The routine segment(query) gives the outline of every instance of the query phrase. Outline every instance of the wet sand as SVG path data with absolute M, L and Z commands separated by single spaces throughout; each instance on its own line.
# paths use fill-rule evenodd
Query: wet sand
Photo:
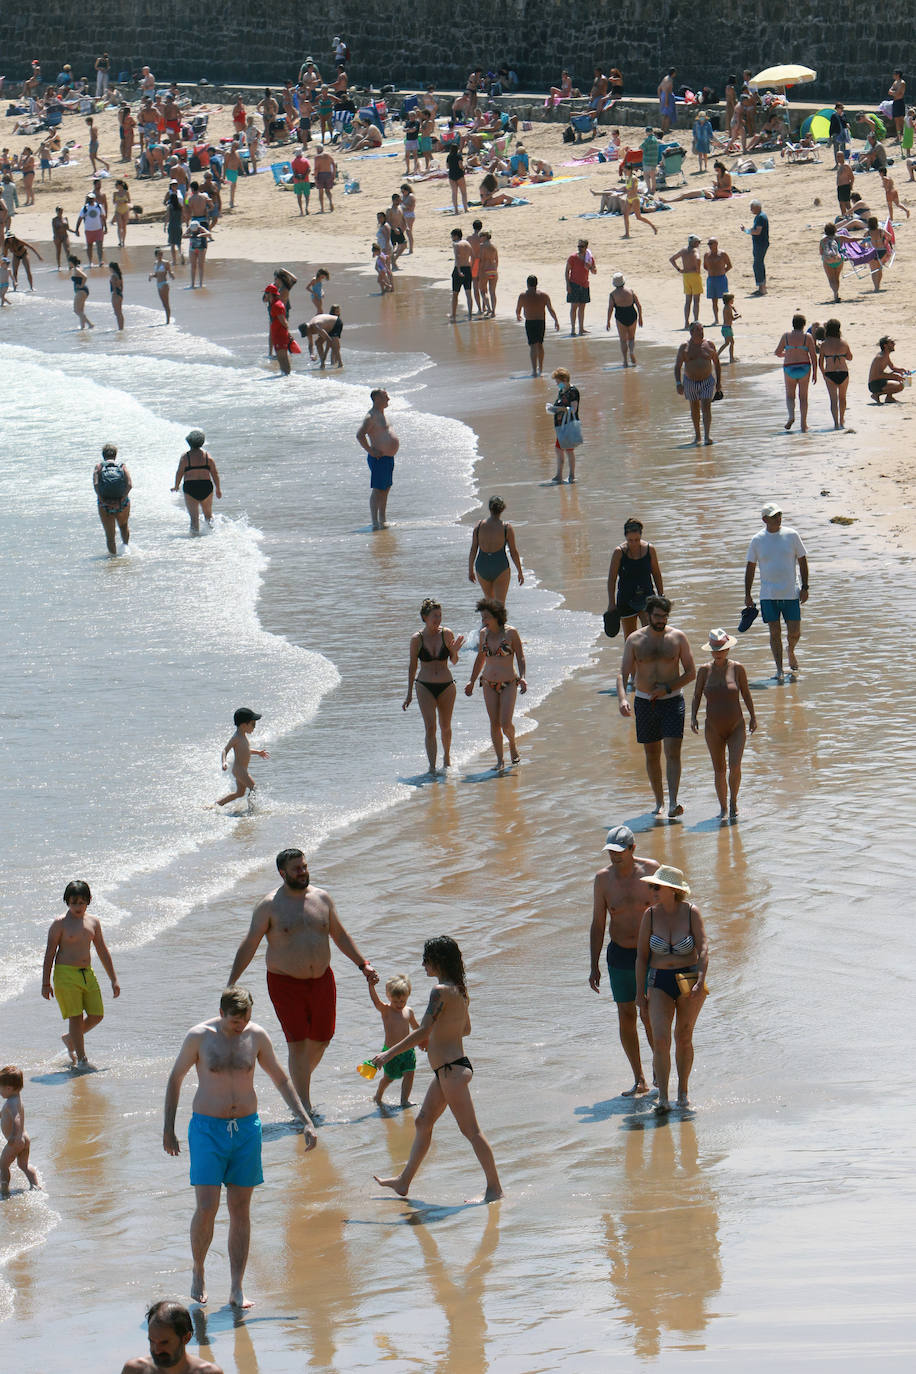
M 322 845 L 312 857 L 313 879 L 334 894 L 343 920 L 384 975 L 409 970 L 418 1011 L 427 999 L 419 958 L 424 938 L 448 930 L 465 950 L 470 980 L 475 1101 L 508 1193 L 494 1208 L 464 1207 L 481 1183 L 471 1152 L 445 1117 L 409 1202 L 381 1195 L 370 1175 L 401 1163 L 412 1137 L 412 1113 L 380 1118 L 354 1066 L 377 1046 L 378 1028 L 360 977 L 337 953 L 339 1032 L 314 1082 L 323 1124 L 319 1150 L 304 1160 L 279 1098 L 261 1082 L 266 1182 L 256 1197 L 248 1285 L 257 1305 L 241 1323 L 226 1308 L 225 1218 L 219 1221 L 208 1273 L 211 1301 L 197 1333 L 227 1372 L 366 1369 L 382 1363 L 447 1371 L 578 1371 L 684 1353 L 696 1368 L 827 1367 L 879 1358 L 891 1370 L 912 1364 L 913 1309 L 905 1206 L 914 1107 L 905 1089 L 909 990 L 901 867 L 913 816 L 907 676 L 877 651 L 891 592 L 905 615 L 916 602 L 912 562 L 887 557 L 879 525 L 831 526 L 845 461 L 830 435 L 784 436 L 780 379 L 768 374 L 716 411 L 713 448 L 690 448 L 687 407 L 673 395 L 669 352 L 643 347 L 639 372 L 619 373 L 617 340 L 548 346 L 547 366 L 570 365 L 584 400 L 578 486 L 553 488 L 548 384 L 527 380 L 524 339 L 506 323 L 472 326 L 474 343 L 453 367 L 453 332 L 440 325 L 447 297 L 400 282 L 397 309 L 357 341 L 426 350 L 440 363 L 416 403 L 472 419 L 480 438 L 479 491 L 505 497 L 527 568 L 595 619 L 594 661 L 536 709 L 537 729 L 521 738 L 522 768 L 497 780 L 488 757 Z M 75 1079 L 48 1064 L 30 1077 L 56 1094 L 57 1113 L 33 1113 L 34 1155 L 61 1220 L 49 1239 L 7 1265 L 19 1366 L 52 1371 L 64 1341 L 105 1369 L 143 1348 L 142 1309 L 153 1296 L 187 1294 L 191 1200 L 184 1167 L 160 1150 L 163 1081 L 185 1027 L 211 1012 L 254 900 L 274 882 L 272 856 L 251 853 L 251 877 L 130 959 L 130 981 L 146 995 L 111 1008 L 93 1050 L 104 1071 Z M 747 748 L 739 825 L 720 826 L 703 738 L 684 742 L 683 825 L 655 824 L 639 746 L 617 711 L 612 682 L 623 646 L 600 635 L 607 565 L 626 516 L 639 513 L 660 556 L 674 615 L 698 652 L 710 626 L 738 623 L 746 548 L 762 502 L 776 495 L 808 545 L 812 573 L 797 683 L 777 688 L 760 622 L 733 653 L 747 666 L 761 727 Z M 609 824 L 636 829 L 639 852 L 684 868 L 709 929 L 711 995 L 695 1032 L 694 1115 L 656 1121 L 649 1102 L 619 1098 L 629 1080 L 610 1001 L 587 988 L 591 882 Z M 22 999 L 7 1054 L 33 1064 L 50 1059 L 54 1036 L 35 999 Z M 298 639 L 309 621 L 276 560 L 267 577 L 260 614 Z M 450 623 L 465 630 L 475 589 L 430 570 Z M 374 634 L 406 643 L 409 628 L 364 591 Z M 279 1038 L 258 959 L 250 975 L 256 1014 Z M 377 539 L 380 575 L 387 577 L 398 529 Z M 394 520 L 410 501 L 406 465 L 390 502 Z M 386 728 L 375 706 L 358 728 Z M 537 672 L 537 644 L 528 642 L 529 676 Z M 415 716 L 418 773 L 423 765 L 422 732 Z

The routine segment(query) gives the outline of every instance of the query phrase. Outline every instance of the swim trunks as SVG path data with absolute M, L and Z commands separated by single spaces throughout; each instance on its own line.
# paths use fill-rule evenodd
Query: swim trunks
M 801 618 L 800 602 L 799 598 L 791 599 L 767 599 L 761 598 L 760 605 L 761 614 L 764 624 L 777 623 L 781 615 L 787 623 L 791 621 L 799 622 Z
M 416 1054 L 414 1048 L 403 1053 L 396 1056 L 383 1066 L 383 1073 L 391 1080 L 399 1080 L 407 1073 L 416 1071 Z M 382 1052 L 387 1052 L 388 1047 L 384 1046 Z
M 64 1019 L 80 1016 L 84 1013 L 91 1016 L 104 1016 L 104 1010 L 101 992 L 95 974 L 91 968 L 82 968 L 57 963 L 53 969 L 53 984 L 55 996 Z
M 570 281 L 567 285 L 567 303 L 572 304 L 585 304 L 590 302 L 590 290 L 589 286 L 582 286 Z
M 612 939 L 607 948 L 607 963 L 612 997 L 615 1003 L 631 1003 L 636 1001 L 636 985 L 635 968 L 637 951 L 635 947 L 631 948 L 618 945 Z
M 685 714 L 685 702 L 682 694 L 676 694 L 653 700 L 637 695 L 634 700 L 634 710 L 637 742 L 642 744 L 658 742 L 668 738 L 682 739 L 684 734 Z
M 393 485 L 393 476 L 394 458 L 389 456 L 374 456 L 370 454 L 366 458 L 370 469 L 370 488 L 377 490 L 387 490 Z
M 293 190 L 298 195 L 304 195 L 307 200 L 309 198 L 311 189 L 311 183 L 307 181 L 297 181 L 293 183 Z
M 695 380 L 685 376 L 683 380 L 684 397 L 689 400 L 712 400 L 716 390 L 716 383 L 715 374 L 711 373 L 708 377 L 699 380 Z
M 190 1182 L 192 1186 L 219 1186 L 223 1184 L 242 1187 L 255 1187 L 263 1182 L 261 1155 L 262 1130 L 258 1112 L 239 1118 L 220 1118 L 193 1112 L 188 1126 L 188 1140 L 190 1163 Z
M 324 170 L 315 172 L 315 183 L 318 187 L 329 191 L 333 188 L 334 182 L 334 173 L 331 171 Z
M 682 274 L 683 278 L 683 287 L 685 295 L 698 295 L 702 294 L 702 278 L 700 272 L 685 272 Z
M 904 98 L 892 100 L 891 117 L 895 119 L 899 118 L 903 119 L 906 112 L 906 103 Z
M 310 1040 L 326 1043 L 332 1039 L 336 1028 L 336 984 L 330 967 L 318 978 L 303 979 L 267 970 L 267 986 L 269 995 L 288 1043 Z
M 104 239 L 104 235 L 105 231 L 101 229 L 85 229 L 85 239 L 87 244 L 102 243 Z
M 239 175 L 238 169 L 234 169 L 226 168 L 226 174 L 227 180 L 233 185 L 237 183 Z
M 470 290 L 472 286 L 472 271 L 470 265 L 457 265 L 453 268 L 452 275 L 452 290 L 457 295 L 462 289 L 466 290 Z
M 883 377 L 872 380 L 868 382 L 868 389 L 872 395 L 877 396 L 883 393 L 886 388 L 888 379 Z
M 719 299 L 727 293 L 728 289 L 728 282 L 727 275 L 723 274 L 714 275 L 714 274 L 707 275 L 706 292 L 707 300 Z
M 724 324 L 721 327 L 721 333 L 724 340 L 732 340 L 734 336 L 733 326 Z
M 663 92 L 659 99 L 660 113 L 662 117 L 668 117 L 670 120 L 676 118 L 676 102 L 673 92 Z
M 533 319 L 525 321 L 526 334 L 529 345 L 534 345 L 544 343 L 546 323 L 545 319 Z

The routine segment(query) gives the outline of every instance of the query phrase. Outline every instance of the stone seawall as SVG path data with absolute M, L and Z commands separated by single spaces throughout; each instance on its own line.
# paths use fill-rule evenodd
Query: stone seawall
M 194 5 L 167 0 L 153 7 L 138 0 L 86 0 L 56 8 L 23 0 L 0 13 L 0 70 L 16 85 L 26 76 L 31 58 L 39 57 L 47 79 L 69 61 L 75 74 L 93 76 L 94 58 L 104 49 L 111 54 L 113 75 L 148 64 L 160 80 L 273 83 L 295 76 L 302 59 L 311 54 L 326 74 L 333 69 L 329 54 L 333 35 L 342 33 L 353 51 L 352 76 L 363 84 L 458 85 L 475 64 L 495 68 L 504 61 L 519 73 L 524 90 L 546 89 L 566 66 L 579 87 L 588 87 L 596 58 L 622 70 L 628 92 L 653 94 L 663 71 L 676 63 L 680 82 L 722 90 L 729 73 L 795 60 L 818 70 L 818 82 L 804 89 L 804 97 L 819 101 L 883 100 L 894 67 L 907 65 L 908 43 L 895 36 L 908 33 L 911 14 L 898 0 L 888 0 L 879 14 L 851 0 L 838 0 L 826 11 L 820 0 L 715 9 L 655 0 L 593 0 L 584 12 L 558 0 L 508 0 L 499 7 L 472 0 L 458 8 L 443 0 L 417 0 L 411 5 L 379 0 L 369 7 L 351 0 L 281 8 L 256 0 L 236 5 L 200 0 Z M 916 69 L 910 93 L 916 102 Z

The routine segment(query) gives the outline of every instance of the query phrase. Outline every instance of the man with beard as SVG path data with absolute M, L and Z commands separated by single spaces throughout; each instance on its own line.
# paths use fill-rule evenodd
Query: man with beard
M 363 972 L 370 985 L 377 984 L 379 976 L 369 961 L 364 959 L 340 921 L 328 892 L 311 886 L 307 860 L 301 850 L 289 848 L 277 855 L 276 866 L 284 881 L 278 890 L 257 903 L 248 934 L 239 946 L 232 968 L 229 986 L 234 986 L 250 963 L 262 939 L 267 938 L 267 988 L 288 1044 L 289 1075 L 308 1113 L 312 1114 L 310 1080 L 334 1034 L 336 1022 L 336 985 L 330 965 L 330 939 Z
M 224 1374 L 219 1366 L 188 1352 L 187 1347 L 194 1331 L 189 1311 L 178 1303 L 162 1300 L 151 1306 L 146 1315 L 150 1353 L 127 1361 L 123 1367 L 122 1374 L 149 1374 L 160 1369 L 170 1369 L 176 1374 Z

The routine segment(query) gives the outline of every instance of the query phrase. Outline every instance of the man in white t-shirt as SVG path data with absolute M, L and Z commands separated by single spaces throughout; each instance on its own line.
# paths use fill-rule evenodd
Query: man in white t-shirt
M 798 668 L 795 647 L 801 635 L 801 616 L 800 605 L 808 600 L 809 586 L 806 550 L 796 530 L 790 527 L 782 527 L 782 508 L 776 503 L 769 503 L 761 510 L 765 528 L 757 533 L 750 542 L 745 573 L 745 606 L 754 605 L 751 593 L 756 567 L 760 564 L 760 608 L 763 620 L 769 627 L 771 648 L 776 666 L 776 681 L 781 684 L 784 680 L 780 616 L 786 621 L 788 666 L 793 677 Z M 799 587 L 796 573 L 796 562 L 802 579 Z

